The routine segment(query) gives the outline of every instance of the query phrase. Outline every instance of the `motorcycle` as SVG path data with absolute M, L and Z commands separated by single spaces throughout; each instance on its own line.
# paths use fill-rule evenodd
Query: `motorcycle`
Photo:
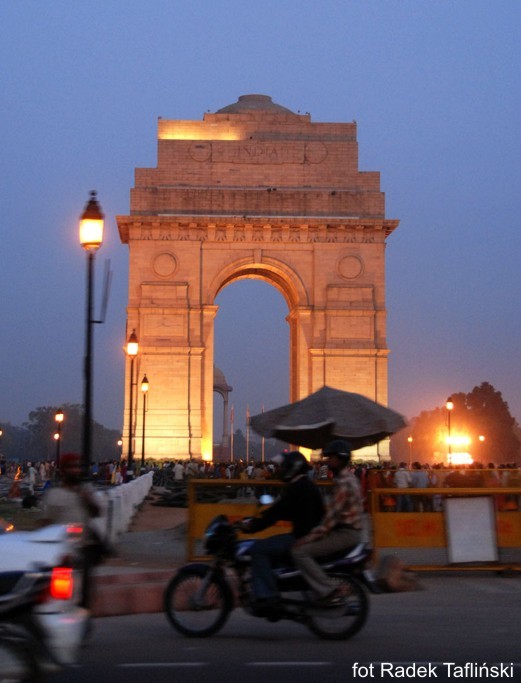
M 81 573 L 77 568 L 77 547 L 82 529 L 74 526 L 52 525 L 33 532 L 13 532 L 0 536 L 0 680 L 19 681 L 42 681 L 48 674 L 55 673 L 75 663 L 89 624 L 89 612 L 78 605 L 81 588 Z
M 369 611 L 369 599 L 367 589 L 378 592 L 369 566 L 371 551 L 362 543 L 344 553 L 324 559 L 321 564 L 327 574 L 346 587 L 346 598 L 339 606 L 314 606 L 312 593 L 298 570 L 290 565 L 281 566 L 274 569 L 281 598 L 277 612 L 266 616 L 255 612 L 251 584 L 251 549 L 254 539 L 239 540 L 236 526 L 231 523 L 225 515 L 219 515 L 212 520 L 205 531 L 205 550 L 213 559 L 211 563 L 193 562 L 180 568 L 166 587 L 164 595 L 164 610 L 171 625 L 182 634 L 189 637 L 205 637 L 213 635 L 222 628 L 236 604 L 253 616 L 263 616 L 271 621 L 286 619 L 302 623 L 321 638 L 331 640 L 348 639 L 357 633 L 365 624 Z

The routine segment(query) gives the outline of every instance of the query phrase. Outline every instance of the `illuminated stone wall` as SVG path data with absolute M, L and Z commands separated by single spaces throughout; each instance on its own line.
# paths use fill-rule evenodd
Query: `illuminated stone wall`
M 146 458 L 211 457 L 213 414 L 213 337 L 216 295 L 234 279 L 257 277 L 275 286 L 285 296 L 290 312 L 290 400 L 299 400 L 325 384 L 363 394 L 387 404 L 387 361 L 385 287 L 385 240 L 399 223 L 385 218 L 385 205 L 378 172 L 359 172 L 356 123 L 313 123 L 309 114 L 295 114 L 260 95 L 249 95 L 213 114 L 205 114 L 202 121 L 158 120 L 158 167 L 136 170 L 129 216 L 118 216 L 119 237 L 129 248 L 128 332 L 135 328 L 140 344 L 136 378 L 146 373 L 150 381 Z M 128 435 L 129 370 L 127 366 L 124 435 Z M 141 413 L 136 405 L 136 449 L 140 453 Z M 388 457 L 382 443 L 379 456 Z

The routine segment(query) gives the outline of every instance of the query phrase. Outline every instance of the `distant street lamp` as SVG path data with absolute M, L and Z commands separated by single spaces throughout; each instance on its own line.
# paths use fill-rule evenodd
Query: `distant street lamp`
M 455 406 L 452 401 L 450 396 L 446 402 L 447 416 L 448 438 L 447 442 L 448 444 L 448 461 L 450 465 L 452 461 L 452 450 L 451 427 L 451 412 Z
M 409 447 L 409 470 L 411 469 L 412 463 L 412 447 L 413 437 L 411 436 L 410 435 L 407 439 Z
M 93 322 L 93 290 L 94 260 L 96 251 L 100 248 L 103 240 L 104 216 L 96 198 L 96 192 L 92 191 L 80 220 L 79 229 L 80 244 L 87 251 L 87 291 L 86 314 L 86 335 L 84 369 L 84 407 L 82 445 L 82 474 L 84 478 L 88 478 L 92 447 L 92 374 Z
M 57 424 L 57 431 L 54 437 L 56 441 L 56 470 L 59 470 L 60 455 L 61 433 L 63 420 L 64 420 L 64 412 L 60 409 L 56 411 L 54 418 Z
M 138 340 L 134 329 L 129 337 L 127 344 L 127 355 L 130 359 L 130 372 L 129 395 L 129 418 L 128 441 L 127 475 L 130 480 L 133 475 L 133 392 L 134 382 L 133 378 L 134 374 L 134 362 L 139 350 Z
M 149 383 L 146 374 L 145 374 L 142 380 L 141 385 L 141 389 L 143 396 L 143 404 L 142 427 L 142 444 L 141 465 L 141 469 L 144 469 L 145 465 L 145 425 L 147 406 L 147 396 L 149 387 Z

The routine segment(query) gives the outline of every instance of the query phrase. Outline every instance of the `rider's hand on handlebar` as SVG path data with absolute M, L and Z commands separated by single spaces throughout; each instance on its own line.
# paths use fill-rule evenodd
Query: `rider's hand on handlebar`
M 247 533 L 251 532 L 251 528 L 253 519 L 252 517 L 248 517 L 244 518 L 238 523 L 239 529 L 243 532 Z

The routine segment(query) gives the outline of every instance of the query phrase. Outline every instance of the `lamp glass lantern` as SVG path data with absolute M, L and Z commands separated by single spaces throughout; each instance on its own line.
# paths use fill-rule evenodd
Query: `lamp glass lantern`
M 133 393 L 134 381 L 133 377 L 134 373 L 134 362 L 139 350 L 139 342 L 134 328 L 127 341 L 127 354 L 130 360 L 130 371 L 129 394 L 129 414 L 128 437 L 128 446 L 127 475 L 132 478 L 133 475 Z
M 139 345 L 135 330 L 135 328 L 130 335 L 127 344 L 127 354 L 131 359 L 136 357 L 139 349 Z
M 83 213 L 80 219 L 79 230 L 80 243 L 85 250 L 90 251 L 97 251 L 101 245 L 103 240 L 104 222 L 104 217 L 96 197 L 96 191 L 90 192 L 90 198 L 86 205 Z

